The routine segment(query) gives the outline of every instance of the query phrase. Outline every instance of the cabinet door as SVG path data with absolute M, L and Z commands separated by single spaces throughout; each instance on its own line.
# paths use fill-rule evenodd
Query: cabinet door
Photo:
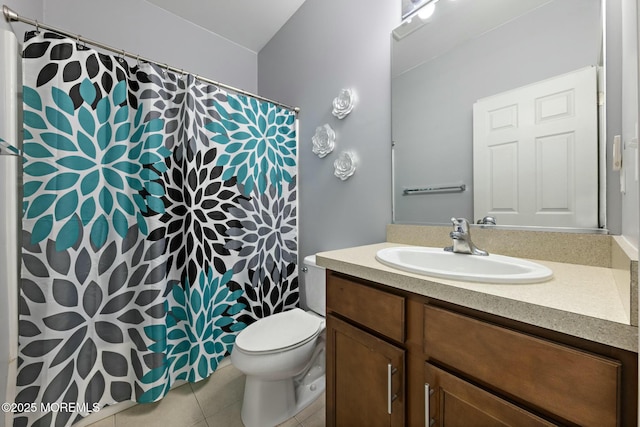
M 404 426 L 405 421 L 404 377 L 405 373 L 404 362 L 404 350 L 357 328 L 329 314 L 327 321 L 327 426 L 348 427 L 364 426 L 369 427 Z
M 429 421 L 426 426 L 434 425 L 440 427 L 503 427 L 507 426 L 520 427 L 532 427 L 553 426 L 557 425 L 545 420 L 488 392 L 469 383 L 426 362 L 425 369 L 425 417 L 429 416 Z

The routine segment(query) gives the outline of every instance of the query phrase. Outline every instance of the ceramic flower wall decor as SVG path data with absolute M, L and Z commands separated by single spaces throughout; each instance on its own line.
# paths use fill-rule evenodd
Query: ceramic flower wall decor
M 313 153 L 317 154 L 320 158 L 324 157 L 331 152 L 332 152 L 335 146 L 335 133 L 328 123 L 318 127 L 317 126 L 314 136 L 312 137 Z
M 348 151 L 343 151 L 340 155 L 334 162 L 334 175 L 344 181 L 354 174 L 357 166 L 357 158 L 354 152 Z
M 355 92 L 351 89 L 342 89 L 337 97 L 333 99 L 333 104 L 332 114 L 339 119 L 342 119 L 348 115 L 352 110 L 354 106 L 355 102 Z

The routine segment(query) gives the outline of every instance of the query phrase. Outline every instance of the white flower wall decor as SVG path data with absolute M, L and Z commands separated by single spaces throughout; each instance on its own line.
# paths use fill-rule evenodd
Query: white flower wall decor
M 354 174 L 357 166 L 357 158 L 354 152 L 348 151 L 343 151 L 340 155 L 334 162 L 334 175 L 344 181 L 350 177 Z
M 342 119 L 348 115 L 352 110 L 354 106 L 355 102 L 355 92 L 351 89 L 342 89 L 337 97 L 333 101 L 332 106 L 333 104 L 332 114 L 339 119 Z
M 325 124 L 322 126 L 317 127 L 314 135 L 312 138 L 312 144 L 313 146 L 312 151 L 316 154 L 321 158 L 332 152 L 335 146 L 335 140 L 336 136 L 335 133 L 329 124 Z

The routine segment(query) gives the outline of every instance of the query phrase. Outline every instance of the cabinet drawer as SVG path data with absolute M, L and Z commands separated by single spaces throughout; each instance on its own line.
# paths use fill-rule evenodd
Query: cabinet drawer
M 376 289 L 332 274 L 328 274 L 327 283 L 327 309 L 350 319 L 359 324 L 377 332 L 398 342 L 405 342 L 405 298 Z
M 502 394 L 529 404 L 541 410 L 561 417 L 568 421 L 584 426 L 617 426 L 618 422 L 620 362 L 616 361 L 484 322 L 425 304 L 424 311 L 424 350 L 429 359 L 437 361 Z

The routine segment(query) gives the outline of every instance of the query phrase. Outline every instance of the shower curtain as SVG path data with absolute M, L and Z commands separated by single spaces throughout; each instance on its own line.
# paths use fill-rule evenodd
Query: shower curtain
M 295 113 L 270 103 L 228 92 L 187 75 L 172 73 L 152 64 L 129 65 L 124 59 L 99 53 L 58 34 L 28 32 L 23 51 L 24 106 L 24 176 L 22 266 L 19 308 L 19 362 L 17 403 L 26 410 L 16 415 L 14 425 L 67 425 L 103 406 L 126 400 L 151 403 L 165 395 L 176 380 L 198 381 L 210 375 L 224 356 L 231 352 L 236 334 L 256 319 L 298 306 L 297 233 L 297 142 Z

